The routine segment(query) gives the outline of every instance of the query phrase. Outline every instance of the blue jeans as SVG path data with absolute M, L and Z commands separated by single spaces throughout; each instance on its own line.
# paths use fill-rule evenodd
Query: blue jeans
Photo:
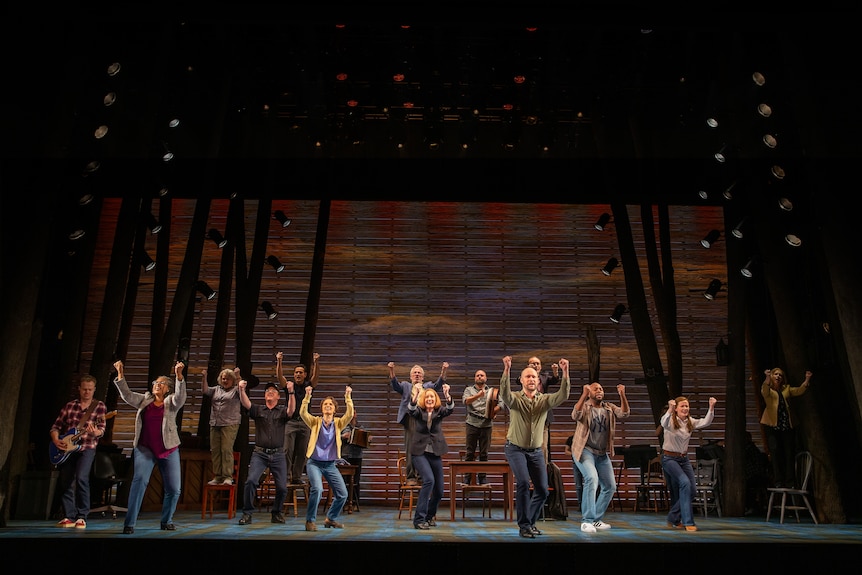
M 334 461 L 321 461 L 309 458 L 306 462 L 306 473 L 309 480 L 310 490 L 306 513 L 306 521 L 314 522 L 317 514 L 317 510 L 322 496 L 322 479 L 324 476 L 334 497 L 325 517 L 331 521 L 335 521 L 340 515 L 347 500 L 348 492 L 342 475 Z
M 421 455 L 413 455 L 413 464 L 416 472 L 423 482 L 417 500 L 413 521 L 414 525 L 425 522 L 435 517 L 441 500 L 444 494 L 444 478 L 442 458 L 430 452 L 426 452 Z
M 692 508 L 692 502 L 696 492 L 695 488 L 696 482 L 694 471 L 688 457 L 677 457 L 662 455 L 662 467 L 668 482 L 670 494 L 670 509 L 666 520 L 673 525 L 681 523 L 685 526 L 695 525 Z
M 573 459 L 572 464 L 573 478 L 575 485 L 578 503 L 579 507 L 583 514 L 583 506 L 582 502 L 583 498 L 583 479 L 580 471 L 577 465 Z
M 591 523 L 602 520 L 616 490 L 616 484 L 614 476 L 613 465 L 608 454 L 597 455 L 585 448 L 583 449 L 580 460 L 574 462 L 582 476 L 583 484 L 583 499 L 581 500 L 582 522 Z
M 71 453 L 68 459 L 60 467 L 60 487 L 62 491 L 62 502 L 66 518 L 74 521 L 78 519 L 87 519 L 91 505 L 90 475 L 96 453 L 96 449 L 83 449 L 76 452 Z
M 133 477 L 129 494 L 128 509 L 124 522 L 124 527 L 134 527 L 136 522 L 153 469 L 157 463 L 163 480 L 163 490 L 164 494 L 160 522 L 164 524 L 172 523 L 174 515 L 181 491 L 181 469 L 179 449 L 174 450 L 165 458 L 159 459 L 146 447 L 134 447 L 133 452 Z
M 504 448 L 506 458 L 514 475 L 516 484 L 516 517 L 519 528 L 524 529 L 533 526 L 540 517 L 542 509 L 549 494 L 547 467 L 542 448 L 530 449 L 524 449 L 507 441 Z M 532 497 L 530 493 L 530 485 L 531 481 L 533 486 Z
M 272 513 L 281 512 L 287 495 L 287 468 L 286 459 L 283 451 L 277 451 L 269 454 L 255 449 L 251 454 L 248 475 L 244 485 L 243 498 L 243 514 L 251 515 L 255 510 L 254 503 L 261 478 L 265 470 L 269 468 L 275 487 L 275 494 L 272 507 Z

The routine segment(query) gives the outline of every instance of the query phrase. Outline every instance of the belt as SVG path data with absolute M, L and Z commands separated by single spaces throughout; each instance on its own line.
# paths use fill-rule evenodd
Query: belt
M 688 455 L 687 454 L 676 452 L 665 450 L 664 449 L 663 454 L 664 455 L 672 457 L 685 457 Z
M 281 452 L 283 448 L 282 447 L 272 448 L 268 448 L 260 447 L 256 446 L 254 449 L 255 451 L 260 452 L 267 454 L 272 454 L 276 453 Z
M 524 448 L 513 443 L 509 442 L 507 442 L 509 446 L 510 445 L 523 451 L 526 452 L 530 453 L 538 451 L 542 449 L 541 447 L 533 448 Z

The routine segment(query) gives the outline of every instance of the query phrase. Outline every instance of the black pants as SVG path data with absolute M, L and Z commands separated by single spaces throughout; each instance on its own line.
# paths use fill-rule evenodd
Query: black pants
M 492 435 L 492 427 L 485 427 L 481 428 L 466 424 L 466 443 L 464 461 L 475 461 L 478 454 L 478 461 L 488 461 L 488 452 Z M 470 484 L 472 480 L 472 474 L 469 473 L 464 476 L 464 484 Z M 478 474 L 478 483 L 482 484 L 486 482 L 486 478 L 485 474 Z
M 794 429 L 780 430 L 770 426 L 765 426 L 767 443 L 773 476 L 773 482 L 775 486 L 792 486 L 795 482 L 795 433 Z

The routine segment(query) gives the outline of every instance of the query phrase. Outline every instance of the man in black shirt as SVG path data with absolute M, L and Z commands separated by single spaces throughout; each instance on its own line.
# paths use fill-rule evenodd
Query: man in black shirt
M 299 408 L 288 420 L 283 440 L 284 453 L 287 464 L 287 484 L 292 485 L 301 484 L 306 460 L 306 452 L 310 435 L 310 429 L 299 416 Z M 316 387 L 318 380 L 318 364 L 319 354 L 314 352 L 310 375 L 306 373 L 306 366 L 298 363 L 293 370 L 293 388 L 296 394 L 296 405 L 299 406 L 304 398 L 306 386 Z M 283 373 L 282 352 L 277 353 L 276 375 L 283 386 L 287 386 L 289 382 Z
M 255 423 L 255 447 L 251 455 L 248 476 L 244 485 L 243 514 L 239 521 L 240 526 L 252 523 L 252 517 L 256 492 L 265 469 L 269 467 L 275 486 L 275 494 L 272 510 L 272 523 L 286 523 L 282 510 L 287 495 L 286 462 L 283 449 L 284 431 L 288 420 L 296 410 L 295 394 L 292 381 L 286 384 L 288 401 L 286 406 L 279 404 L 280 393 L 277 384 L 271 382 L 266 384 L 264 393 L 265 401 L 264 405 L 252 404 L 246 392 L 247 381 L 241 380 L 238 384 L 241 403 Z

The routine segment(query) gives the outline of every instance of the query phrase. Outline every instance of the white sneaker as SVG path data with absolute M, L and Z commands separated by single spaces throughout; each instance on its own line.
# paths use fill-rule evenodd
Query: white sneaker
M 582 532 L 591 533 L 595 533 L 596 531 L 596 527 L 592 524 L 585 522 L 581 524 L 581 530 Z
M 595 522 L 593 524 L 596 530 L 606 530 L 611 529 L 611 525 L 600 520 Z
M 214 486 L 215 485 L 219 485 L 223 483 L 217 479 L 214 478 L 208 482 L 208 485 Z
M 227 478 L 221 483 L 224 485 L 233 485 L 233 479 L 231 478 Z

